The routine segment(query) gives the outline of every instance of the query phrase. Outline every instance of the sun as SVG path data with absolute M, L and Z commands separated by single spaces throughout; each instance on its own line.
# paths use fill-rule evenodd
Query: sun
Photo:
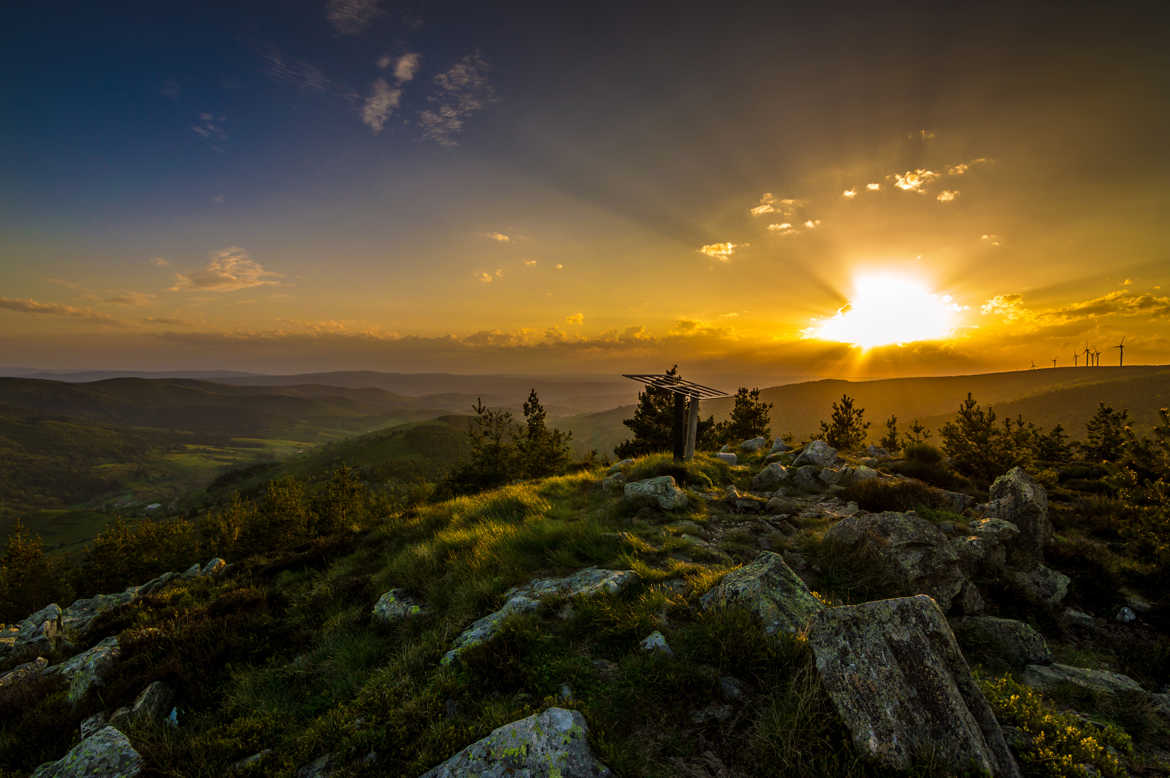
M 935 293 L 921 280 L 899 275 L 882 273 L 854 277 L 854 292 L 849 302 L 831 318 L 813 321 L 813 326 L 804 331 L 806 337 L 852 344 L 866 349 L 878 346 L 928 340 L 939 340 L 951 336 L 957 326 L 960 308 L 949 295 Z

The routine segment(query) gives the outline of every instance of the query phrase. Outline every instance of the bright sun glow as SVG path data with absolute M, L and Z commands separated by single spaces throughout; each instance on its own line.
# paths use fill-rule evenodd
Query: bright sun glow
M 854 278 L 854 293 L 849 303 L 832 318 L 814 321 L 813 326 L 804 332 L 807 337 L 853 344 L 863 348 L 945 338 L 951 335 L 957 324 L 960 307 L 954 303 L 950 295 L 940 295 L 933 292 L 921 281 L 896 275 L 881 274 L 859 276 Z

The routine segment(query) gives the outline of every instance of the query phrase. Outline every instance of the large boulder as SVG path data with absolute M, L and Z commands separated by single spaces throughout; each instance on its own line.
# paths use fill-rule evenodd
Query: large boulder
M 118 709 L 109 717 L 108 724 L 124 732 L 128 727 L 159 723 L 165 720 L 172 707 L 175 696 L 173 690 L 162 681 L 155 681 L 149 685 L 140 693 L 131 706 Z
M 68 640 L 72 644 L 82 640 L 89 633 L 94 622 L 102 614 L 129 603 L 135 599 L 134 590 L 111 594 L 99 594 L 89 598 L 77 599 L 61 613 L 61 626 Z
M 924 593 L 933 597 L 944 610 L 948 610 L 963 589 L 967 579 L 959 564 L 959 557 L 946 535 L 933 524 L 914 513 L 885 512 L 881 513 L 860 513 L 841 520 L 826 532 L 825 541 L 864 560 L 863 564 L 874 565 L 876 573 L 889 580 L 902 593 Z
M 58 605 L 54 603 L 43 608 L 25 618 L 20 624 L 12 644 L 14 652 L 37 651 L 48 651 L 59 642 L 61 630 L 61 621 L 62 611 Z
M 987 616 L 974 616 L 957 620 L 953 626 L 956 636 L 966 656 L 989 662 L 1020 668 L 1033 664 L 1044 665 L 1052 662 L 1052 654 L 1043 636 L 1026 623 L 1009 619 Z
M 768 635 L 782 631 L 793 635 L 804 630 L 812 616 L 824 608 L 823 604 L 813 596 L 801 578 L 786 564 L 781 556 L 765 550 L 751 563 L 727 574 L 699 600 L 704 611 L 719 607 L 740 606 L 747 608 L 761 619 Z
M 1016 525 L 1021 533 L 1019 540 L 1012 548 L 1009 561 L 1015 567 L 1026 568 L 1042 562 L 1044 547 L 1052 540 L 1054 531 L 1048 516 L 1048 503 L 1046 491 L 1020 467 L 1016 467 L 995 480 L 990 489 L 990 501 L 984 507 L 985 515 L 1004 519 Z
M 498 610 L 479 619 L 469 626 L 456 640 L 453 647 L 442 658 L 441 663 L 445 665 L 454 661 L 463 651 L 486 642 L 496 635 L 507 618 L 514 614 L 542 610 L 550 599 L 585 597 L 600 594 L 614 595 L 623 591 L 638 578 L 632 570 L 610 570 L 594 568 L 586 568 L 570 576 L 554 579 L 536 579 L 521 587 L 516 587 L 505 593 L 505 602 Z
M 396 623 L 417 615 L 421 615 L 424 611 L 422 607 L 402 589 L 392 589 L 382 595 L 374 605 L 372 613 L 374 619 L 383 623 L 390 624 Z
M 1014 592 L 1033 604 L 1050 608 L 1054 608 L 1062 602 L 1067 594 L 1070 581 L 1068 575 L 1041 565 L 1026 571 L 1008 570 L 1005 575 L 1005 581 Z
M 738 459 L 737 454 L 730 452 L 725 452 L 721 451 L 714 454 L 714 458 L 730 466 L 734 466 L 737 465 Z
M 587 742 L 588 727 L 583 716 L 577 711 L 555 707 L 497 728 L 484 738 L 465 748 L 446 761 L 425 773 L 421 778 L 509 778 L 513 776 L 529 778 L 601 778 L 611 776 L 611 771 L 596 759 Z
M 632 482 L 624 485 L 624 495 L 627 500 L 638 502 L 651 502 L 657 504 L 662 510 L 675 510 L 685 508 L 688 502 L 685 492 L 679 488 L 673 476 L 666 475 Z
M 763 449 L 768 443 L 767 439 L 761 436 L 742 441 L 738 449 L 748 452 L 754 452 Z
M 814 465 L 818 467 L 829 467 L 837 463 L 837 451 L 824 440 L 813 440 L 796 457 L 792 463 L 796 468 L 805 465 Z
M 774 462 L 767 465 L 758 473 L 753 478 L 751 484 L 751 489 L 759 491 L 774 491 L 787 481 L 789 476 L 788 470 L 784 466 L 779 463 Z
M 792 448 L 780 437 L 774 439 L 769 452 L 771 454 L 776 454 L 788 452 Z
M 68 681 L 70 685 L 68 696 L 69 701 L 75 703 L 81 700 L 91 688 L 101 686 L 115 665 L 121 653 L 119 642 L 115 635 L 104 639 L 91 648 L 45 670 L 46 674 L 59 675 Z
M 38 657 L 34 660 L 17 666 L 8 672 L 0 673 L 0 689 L 12 686 L 16 686 L 27 680 L 40 676 L 48 666 L 48 661 L 43 657 Z
M 33 778 L 132 778 L 143 773 L 143 760 L 123 733 L 112 727 L 106 726 L 74 747 L 60 760 L 41 765 L 33 774 Z
M 789 468 L 790 478 L 785 490 L 800 493 L 814 493 L 826 491 L 826 484 L 819 478 L 823 468 L 816 465 L 808 464 L 797 467 L 795 465 Z
M 1116 698 L 1131 698 L 1144 697 L 1147 693 L 1135 680 L 1126 675 L 1109 671 L 1078 667 L 1056 663 L 1045 665 L 1028 665 L 1020 675 L 1020 682 L 1044 692 L 1053 692 L 1065 687 L 1072 687 L 1095 695 Z
M 970 772 L 1013 777 L 1021 775 L 990 707 L 972 678 L 968 666 L 938 605 L 925 595 L 826 609 L 815 615 L 808 635 L 819 675 L 843 722 L 850 731 L 856 748 L 887 768 L 907 771 L 914 763 L 929 759 L 940 773 L 959 774 Z

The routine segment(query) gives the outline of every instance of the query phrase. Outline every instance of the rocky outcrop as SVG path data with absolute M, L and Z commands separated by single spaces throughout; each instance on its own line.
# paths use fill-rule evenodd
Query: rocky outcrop
M 1043 636 L 1027 624 L 1019 621 L 988 616 L 974 616 L 957 620 L 953 625 L 954 632 L 967 657 L 1018 668 L 1033 664 L 1044 665 L 1052 662 L 1052 654 Z
M 791 451 L 791 447 L 781 438 L 775 438 L 770 449 L 769 453 L 774 454 L 785 453 Z
M 1051 542 L 1054 532 L 1048 516 L 1048 503 L 1046 491 L 1020 467 L 1016 467 L 995 480 L 990 489 L 990 502 L 983 506 L 983 511 L 986 516 L 1004 519 L 1016 525 L 1021 533 L 1018 542 L 1013 544 L 1010 562 L 1013 566 L 1026 569 L 1043 561 L 1043 551 L 1046 545 Z
M 17 666 L 8 672 L 0 674 L 0 689 L 20 684 L 27 680 L 41 675 L 48 665 L 48 661 L 43 657 L 38 657 L 34 660 Z
M 685 492 L 678 487 L 675 479 L 668 475 L 636 481 L 624 485 L 624 498 L 633 502 L 652 503 L 664 510 L 675 510 L 685 508 L 688 502 Z
M 788 480 L 789 476 L 788 470 L 783 465 L 774 462 L 767 465 L 758 473 L 754 476 L 751 482 L 751 489 L 759 491 L 774 491 L 779 488 Z
M 751 563 L 726 574 L 714 587 L 699 599 L 703 610 L 733 606 L 744 607 L 759 617 L 768 635 L 782 632 L 796 634 L 804 630 L 813 616 L 825 607 L 813 596 L 801 578 L 786 564 L 781 556 L 765 550 Z
M 1077 667 L 1058 663 L 1046 665 L 1028 665 L 1020 675 L 1020 682 L 1044 692 L 1056 691 L 1063 686 L 1071 686 L 1086 692 L 1107 697 L 1143 696 L 1147 694 L 1138 682 L 1126 675 L 1108 671 Z
M 824 610 L 814 616 L 808 637 L 818 671 L 839 715 L 850 731 L 855 748 L 889 769 L 906 770 L 919 760 L 930 759 L 940 773 L 955 774 L 970 772 L 1013 777 L 1021 775 L 992 711 L 973 679 L 953 634 L 937 604 L 927 596 L 919 595 Z
M 48 652 L 58 642 L 61 631 L 61 619 L 62 611 L 56 603 L 47 606 L 28 616 L 20 623 L 12 644 L 12 653 L 39 652 Z
M 661 631 L 656 630 L 643 639 L 639 644 L 642 651 L 650 653 L 661 653 L 668 656 L 672 656 L 673 652 Z
M 757 452 L 769 444 L 765 437 L 756 437 L 740 442 L 739 449 L 746 452 Z
M 594 568 L 586 568 L 570 576 L 556 579 L 537 579 L 524 586 L 514 588 L 505 593 L 505 602 L 498 610 L 477 620 L 457 638 L 453 647 L 441 660 L 441 664 L 448 664 L 455 660 L 462 652 L 489 640 L 497 633 L 506 619 L 513 614 L 536 611 L 545 607 L 547 601 L 554 598 L 571 598 L 605 594 L 614 595 L 624 590 L 637 579 L 637 575 L 631 570 L 609 570 Z
M 946 611 L 964 588 L 967 580 L 959 564 L 959 557 L 944 533 L 931 523 L 914 513 L 883 512 L 871 514 L 865 513 L 845 518 L 830 528 L 825 536 L 825 541 L 839 549 L 865 558 L 865 564 L 873 565 L 877 573 L 891 580 L 902 593 L 927 593 Z
M 714 454 L 714 458 L 731 466 L 735 466 L 739 460 L 735 453 L 721 451 Z
M 100 594 L 93 597 L 76 600 L 61 613 L 61 626 L 70 643 L 75 644 L 79 641 L 83 641 L 98 617 L 107 612 L 131 602 L 136 598 L 134 588 L 123 592 L 112 594 Z
M 816 465 L 809 464 L 801 466 L 793 466 L 789 468 L 790 479 L 784 490 L 798 493 L 817 493 L 825 491 L 826 486 L 825 482 L 821 480 L 820 475 L 822 468 Z
M 104 639 L 91 648 L 57 665 L 53 665 L 43 672 L 47 675 L 59 675 L 70 683 L 68 695 L 69 702 L 77 703 L 93 688 L 102 685 L 117 661 L 121 653 L 119 642 L 115 635 Z
M 163 722 L 166 718 L 174 701 L 174 691 L 162 681 L 155 681 L 146 687 L 135 700 L 132 706 L 120 708 L 109 717 L 108 724 L 124 732 L 130 727 Z
M 1051 608 L 1058 606 L 1064 599 L 1067 594 L 1070 581 L 1069 576 L 1041 565 L 1026 571 L 1009 570 L 1005 575 L 1005 580 L 1014 592 L 1033 604 Z
M 404 589 L 392 589 L 382 595 L 374 605 L 372 615 L 375 620 L 388 624 L 396 623 L 411 617 L 421 615 L 424 611 L 421 605 L 412 599 Z
M 82 741 L 68 752 L 61 760 L 41 765 L 33 774 L 33 778 L 132 778 L 143 773 L 143 760 L 123 733 L 107 725 Z
M 813 440 L 796 457 L 792 464 L 795 468 L 804 465 L 814 465 L 818 467 L 830 467 L 837 463 L 837 450 L 822 440 Z
M 421 778 L 464 778 L 469 775 L 478 778 L 503 778 L 511 776 L 525 776 L 529 778 L 601 778 L 611 776 L 611 771 L 594 757 L 587 740 L 588 728 L 583 716 L 577 711 L 553 707 L 542 712 L 497 728 L 484 738 L 462 750 L 443 763 L 425 773 Z

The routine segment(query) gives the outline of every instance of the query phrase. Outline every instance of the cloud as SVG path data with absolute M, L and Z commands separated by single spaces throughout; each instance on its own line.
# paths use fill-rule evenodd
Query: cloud
M 150 260 L 151 264 L 156 267 L 163 268 L 167 267 L 171 264 L 166 258 L 160 257 L 155 257 Z
M 557 263 L 554 267 L 555 270 L 563 270 L 565 266 L 561 263 Z
M 494 100 L 494 91 L 487 75 L 489 66 L 477 51 L 464 57 L 446 71 L 433 76 L 435 92 L 427 98 L 432 107 L 420 112 L 418 121 L 424 139 L 433 141 L 444 146 L 456 146 L 467 119 Z
M 926 141 L 932 140 L 936 138 L 936 134 L 932 131 L 925 129 L 921 129 L 919 132 L 919 136 L 921 140 Z
M 937 201 L 942 203 L 953 202 L 960 194 L 958 190 L 942 190 L 937 196 Z
M 524 266 L 529 267 L 535 266 L 537 264 L 537 260 L 533 259 L 524 259 L 523 262 Z
M 343 35 L 357 35 L 365 31 L 381 12 L 377 0 L 329 0 L 326 4 L 326 17 L 337 32 Z
M 1081 320 L 1114 315 L 1119 316 L 1170 317 L 1170 297 L 1140 294 L 1125 290 L 1118 290 L 1094 299 L 1077 302 L 1042 312 L 1038 316 L 1066 321 Z
M 791 198 L 777 199 L 770 191 L 762 194 L 758 205 L 748 209 L 752 216 L 758 216 L 768 214 L 778 214 L 789 220 L 795 220 L 798 210 L 808 205 L 806 200 Z
M 780 223 L 769 224 L 767 228 L 771 231 L 784 236 L 799 234 L 799 230 L 793 227 L 791 223 L 786 222 Z
M 204 112 L 199 115 L 198 120 L 192 127 L 193 132 L 205 139 L 222 141 L 227 139 L 227 135 L 223 128 L 223 124 L 226 120 L 226 116 Z
M 1002 239 L 1000 235 L 992 233 L 986 233 L 981 235 L 980 240 L 994 247 L 1000 247 Z
M 848 199 L 851 199 L 857 196 L 857 190 L 850 188 L 852 189 L 847 189 L 843 191 L 842 196 Z
M 810 230 L 819 227 L 821 223 L 821 219 L 809 219 L 804 222 L 804 227 Z
M 317 67 L 304 61 L 285 59 L 279 51 L 273 50 L 266 55 L 269 75 L 276 80 L 291 83 L 303 89 L 334 94 L 348 100 L 357 100 L 359 96 L 351 89 L 342 87 L 330 79 Z
M 879 191 L 881 187 L 881 184 L 876 182 L 871 182 L 866 185 L 866 189 L 869 191 Z
M 565 322 L 570 325 L 579 326 L 584 323 L 584 314 L 579 312 L 578 313 L 572 314 L 565 317 Z
M 399 84 L 408 82 L 412 80 L 416 74 L 420 64 L 421 56 L 419 53 L 406 53 L 398 58 L 394 67 L 394 75 Z
M 913 192 L 921 194 L 932 181 L 939 177 L 939 174 L 927 169 L 920 168 L 915 170 L 892 174 L 887 177 L 898 188 L 904 191 Z
M 96 312 L 89 309 L 54 303 L 42 303 L 29 298 L 23 299 L 8 298 L 0 297 L 0 309 L 27 314 L 58 316 L 115 326 L 123 326 L 123 322 L 107 315 Z
M 129 291 L 115 294 L 105 297 L 102 301 L 106 303 L 133 306 L 141 306 L 146 305 L 154 301 L 156 296 L 152 294 Z
M 497 268 L 494 273 L 484 272 L 479 272 L 474 276 L 482 283 L 489 284 L 498 279 L 502 278 L 504 273 L 502 268 Z
M 393 59 L 389 54 L 384 54 L 376 60 L 376 65 L 378 69 L 384 70 L 389 67 Z
M 1032 313 L 1022 306 L 1022 296 L 1018 294 L 995 295 L 980 306 L 980 314 L 998 316 L 1009 322 L 1018 321 L 1025 318 L 1031 318 Z
M 491 240 L 502 243 L 508 243 L 513 239 L 508 235 L 501 232 L 491 232 L 484 235 Z
M 964 162 L 957 163 L 948 167 L 947 174 L 954 176 L 963 175 L 971 169 L 971 168 L 989 163 L 991 161 L 989 158 L 981 157 Z
M 191 290 L 200 291 L 230 292 L 253 287 L 279 285 L 280 274 L 267 271 L 257 262 L 243 248 L 232 246 L 213 253 L 210 257 L 208 264 L 202 268 L 186 273 L 178 273 L 171 291 Z
M 737 249 L 751 244 L 738 244 L 730 242 L 721 242 L 723 243 L 705 244 L 698 249 L 699 252 L 711 258 L 721 262 L 728 262 Z
M 376 135 L 382 131 L 386 120 L 400 102 L 402 90 L 397 88 L 393 88 L 383 79 L 379 78 L 374 81 L 369 95 L 366 99 L 361 112 L 361 120 Z

